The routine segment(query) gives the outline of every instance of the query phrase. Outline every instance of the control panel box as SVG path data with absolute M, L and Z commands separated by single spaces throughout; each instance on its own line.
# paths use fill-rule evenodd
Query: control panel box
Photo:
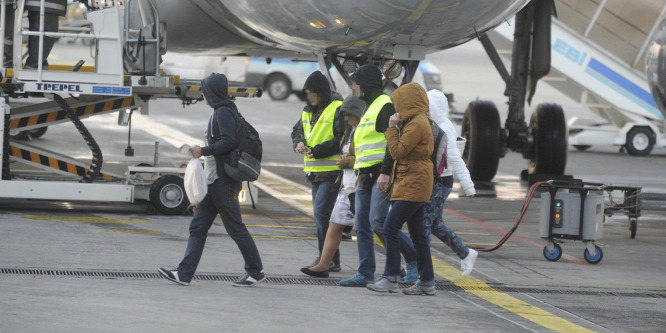
M 603 192 L 597 191 L 586 191 L 584 202 L 581 206 L 582 196 L 578 191 L 571 192 L 567 189 L 559 189 L 555 195 L 554 200 L 551 200 L 551 193 L 547 192 L 541 193 L 541 210 L 539 228 L 541 238 L 566 238 L 571 239 L 594 240 L 602 238 L 603 234 L 604 210 L 604 199 Z

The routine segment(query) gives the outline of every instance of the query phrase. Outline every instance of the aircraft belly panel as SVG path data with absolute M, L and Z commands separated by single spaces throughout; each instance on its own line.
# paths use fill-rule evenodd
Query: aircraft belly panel
M 394 44 L 423 45 L 430 52 L 455 46 L 474 38 L 479 34 L 498 25 L 521 9 L 530 0 L 420 0 L 363 1 L 353 0 L 276 0 L 272 1 L 252 0 L 243 1 L 231 0 L 161 0 L 160 13 L 168 22 L 170 50 L 180 52 L 201 52 L 209 50 L 222 54 L 233 54 L 233 50 L 269 49 L 297 51 L 305 53 L 327 49 L 374 53 L 379 56 L 392 56 Z

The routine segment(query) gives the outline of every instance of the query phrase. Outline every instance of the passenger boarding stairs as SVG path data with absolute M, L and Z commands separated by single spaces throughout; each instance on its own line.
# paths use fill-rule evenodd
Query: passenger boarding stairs
M 568 122 L 569 128 L 569 144 L 581 150 L 586 149 L 594 145 L 613 145 L 626 147 L 628 151 L 634 155 L 648 155 L 653 146 L 666 146 L 666 139 L 664 128 L 666 123 L 651 94 L 644 70 L 644 54 L 650 39 L 666 12 L 666 0 L 660 15 L 652 15 L 651 32 L 644 34 L 642 47 L 638 48 L 628 41 L 620 39 L 621 32 L 614 32 L 612 26 L 609 30 L 601 27 L 602 22 L 596 22 L 605 11 L 609 11 L 607 1 L 569 1 L 561 0 L 556 2 L 558 14 L 562 19 L 553 18 L 551 28 L 551 72 L 544 79 L 547 83 L 586 107 L 600 118 L 584 117 L 571 117 Z M 488 35 L 498 49 L 511 49 L 514 31 L 512 18 Z M 590 18 L 583 17 L 579 9 L 582 3 L 588 3 L 595 11 L 588 10 Z M 597 36 L 597 41 L 603 42 L 614 50 L 604 48 L 592 40 L 591 36 Z M 643 1 L 630 1 L 636 6 L 645 5 Z M 577 32 L 573 25 L 579 30 L 587 24 L 584 33 Z M 625 17 L 625 22 L 631 22 L 635 18 Z M 601 31 L 598 33 L 589 35 L 590 31 Z M 613 38 L 619 39 L 612 43 L 608 41 Z M 631 12 L 623 15 L 631 16 Z

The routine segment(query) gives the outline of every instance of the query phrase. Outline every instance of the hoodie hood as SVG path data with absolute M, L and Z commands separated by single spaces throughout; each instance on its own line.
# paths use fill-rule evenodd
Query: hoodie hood
M 428 97 L 424 88 L 417 83 L 412 82 L 402 86 L 397 89 L 391 94 L 391 98 L 395 107 L 397 113 L 400 113 L 401 117 L 403 123 L 409 120 L 419 114 L 427 115 L 429 107 Z
M 449 115 L 449 110 L 448 99 L 442 91 L 435 89 L 433 89 L 429 91 L 428 90 L 427 94 L 429 102 L 429 110 L 431 119 L 441 127 L 443 128 L 443 125 L 442 125 Z
M 230 100 L 228 93 L 228 82 L 225 74 L 213 73 L 207 77 L 202 80 L 201 85 L 202 92 L 206 99 L 208 103 L 212 108 L 216 109 L 224 105 L 233 105 L 233 101 Z
M 381 93 L 383 89 L 382 84 L 382 75 L 381 70 L 376 66 L 367 64 L 358 68 L 350 78 L 354 82 L 358 84 L 363 94 L 368 95 L 375 95 L 375 97 Z
M 366 103 L 357 96 L 351 95 L 345 99 L 340 107 L 340 111 L 341 111 L 347 114 L 352 115 L 360 119 L 363 115 L 366 108 Z
M 307 78 L 303 87 L 302 94 L 305 98 L 305 91 L 306 89 L 311 91 L 317 93 L 321 100 L 322 105 L 325 106 L 329 104 L 331 99 L 331 90 L 329 82 L 325 75 L 319 71 L 315 71 Z

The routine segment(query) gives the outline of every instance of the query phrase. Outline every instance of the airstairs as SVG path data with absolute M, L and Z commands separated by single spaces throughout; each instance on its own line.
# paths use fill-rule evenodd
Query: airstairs
M 666 0 L 660 10 L 650 16 L 642 16 L 640 20 L 653 19 L 650 23 L 641 22 L 648 30 L 639 38 L 640 27 L 631 26 L 638 31 L 627 33 L 628 28 L 616 23 L 608 24 L 608 17 L 612 16 L 630 25 L 637 20 L 634 12 L 618 10 L 619 1 L 569 1 L 561 0 L 556 3 L 560 19 L 553 18 L 551 29 L 551 70 L 549 76 L 543 79 L 552 86 L 583 105 L 598 117 L 573 117 L 568 120 L 569 143 L 581 151 L 595 145 L 610 145 L 621 146 L 633 155 L 648 155 L 654 146 L 666 146 L 665 120 L 652 97 L 644 71 L 645 51 L 653 34 L 666 13 Z M 489 35 L 496 47 L 510 49 L 514 32 L 511 18 Z M 644 6 L 645 2 L 629 1 L 635 6 Z

